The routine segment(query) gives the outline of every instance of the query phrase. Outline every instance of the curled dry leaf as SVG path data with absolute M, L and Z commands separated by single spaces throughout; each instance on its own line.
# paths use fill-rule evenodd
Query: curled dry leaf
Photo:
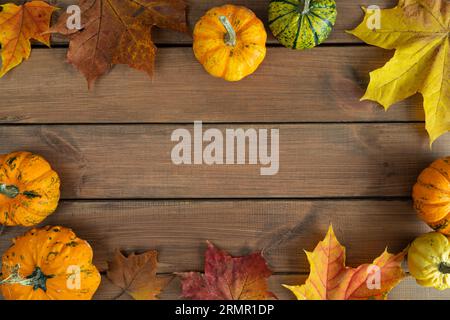
M 268 285 L 267 280 L 272 273 L 261 253 L 254 253 L 246 256 L 238 257 L 232 257 L 226 252 L 215 247 L 212 243 L 208 242 L 208 246 L 205 255 L 205 273 L 201 274 L 196 272 L 180 273 L 182 284 L 182 297 L 197 300 L 264 300 L 277 298 L 274 294 L 268 291 Z
M 122 293 L 116 297 L 122 296 L 125 292 L 136 300 L 156 300 L 162 289 L 169 283 L 172 278 L 171 276 L 158 276 L 156 272 L 157 268 L 157 251 L 148 251 L 142 254 L 136 255 L 133 253 L 126 257 L 118 250 L 117 250 L 112 261 L 108 263 L 107 277 L 114 284 L 122 289 Z
M 0 15 L 0 42 L 2 49 L 1 53 L 2 61 L 0 72 L 0 78 L 23 61 L 29 58 L 31 51 L 31 45 L 30 40 L 34 39 L 48 46 L 50 45 L 50 36 L 48 33 L 52 13 L 58 9 L 42 1 L 31 1 L 19 6 L 12 3 L 5 4 L 0 6 L 1 10 Z
M 63 14 L 59 19 L 56 25 L 52 27 L 52 31 L 66 35 L 70 40 L 68 55 L 68 61 L 81 71 L 88 81 L 89 86 L 99 77 L 107 72 L 113 64 L 126 64 L 133 68 L 140 70 L 152 75 L 155 60 L 156 48 L 152 41 L 151 32 L 153 26 L 183 32 L 187 32 L 186 17 L 186 6 L 184 0 L 80 0 L 81 18 L 81 30 L 69 29 L 67 23 L 70 18 L 70 14 Z
M 401 267 L 403 261 L 406 254 L 406 250 L 396 255 L 390 254 L 386 251 L 371 264 L 364 264 L 356 268 L 346 267 L 345 262 L 346 256 L 344 247 L 337 241 L 331 225 L 324 240 L 318 243 L 313 252 L 306 252 L 307 257 L 310 264 L 310 274 L 305 284 L 301 285 L 289 286 L 283 285 L 294 293 L 299 300 L 353 300 L 386 299 L 389 292 L 393 288 L 403 279 L 405 275 Z
M 418 92 L 423 95 L 426 120 L 426 127 L 432 144 L 440 136 L 450 130 L 450 47 L 449 43 L 450 23 L 450 2 L 446 0 L 400 0 L 395 8 L 382 10 L 378 13 L 367 9 L 364 21 L 355 29 L 351 33 L 367 43 L 386 49 L 395 49 L 396 51 L 392 59 L 381 68 L 371 72 L 369 85 L 366 93 L 362 99 L 377 101 L 387 109 L 393 104 L 409 97 Z

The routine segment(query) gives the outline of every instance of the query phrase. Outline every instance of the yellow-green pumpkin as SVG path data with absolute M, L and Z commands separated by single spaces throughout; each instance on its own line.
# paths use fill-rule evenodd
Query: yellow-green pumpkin
M 325 41 L 329 36 L 336 21 L 337 13 L 335 0 L 271 0 L 269 7 L 269 25 L 272 32 L 279 42 L 286 47 L 301 50 L 315 47 Z
M 432 232 L 420 236 L 412 242 L 408 250 L 408 266 L 410 274 L 414 277 L 419 285 L 426 287 L 433 287 L 439 290 L 450 289 L 450 243 L 448 238 L 440 233 Z

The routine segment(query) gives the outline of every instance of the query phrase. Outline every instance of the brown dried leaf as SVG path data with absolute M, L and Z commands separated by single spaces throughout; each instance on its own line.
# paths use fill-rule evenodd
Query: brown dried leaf
M 107 277 L 117 286 L 123 290 L 119 297 L 126 293 L 128 294 L 136 300 L 155 300 L 162 290 L 170 281 L 173 278 L 169 276 L 157 276 L 156 272 L 157 266 L 157 251 L 148 251 L 142 254 L 136 255 L 133 253 L 126 257 L 118 250 L 117 250 L 112 261 L 108 263 Z
M 70 40 L 68 55 L 68 61 L 81 71 L 88 81 L 89 87 L 99 77 L 104 74 L 115 64 L 126 64 L 133 68 L 140 70 L 152 75 L 153 71 L 156 48 L 152 42 L 151 31 L 153 26 L 183 32 L 187 32 L 186 17 L 186 5 L 184 0 L 80 0 L 81 18 L 82 28 L 78 30 L 69 30 L 66 23 L 70 17 L 67 13 L 62 15 L 51 31 L 68 36 Z

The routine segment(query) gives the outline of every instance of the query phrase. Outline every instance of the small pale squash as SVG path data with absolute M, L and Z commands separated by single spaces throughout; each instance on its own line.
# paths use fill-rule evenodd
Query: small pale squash
M 447 237 L 437 232 L 433 232 L 419 236 L 413 241 L 408 250 L 408 265 L 410 274 L 414 277 L 419 285 L 426 287 L 432 287 L 441 290 L 450 288 L 450 244 Z
M 2 295 L 9 300 L 90 300 L 100 284 L 101 277 L 96 267 L 92 264 L 93 252 L 89 244 L 77 237 L 71 229 L 55 226 L 48 226 L 43 228 L 33 229 L 13 240 L 13 244 L 2 256 L 2 280 L 0 280 Z
M 203 66 L 207 72 L 216 77 L 222 78 L 228 81 L 238 81 L 255 72 L 264 59 L 266 54 L 266 46 L 267 34 L 261 20 L 250 10 L 242 6 L 224 5 L 224 6 L 212 8 L 198 21 L 194 29 L 193 38 L 193 48 L 195 56 Z
M 450 157 L 446 157 L 438 160 L 433 163 L 420 174 L 416 183 L 413 188 L 413 194 L 414 206 L 420 218 L 436 231 L 440 232 L 446 235 L 450 235 Z
M 282 44 L 286 47 L 301 50 L 315 47 L 325 41 L 329 36 L 336 21 L 337 13 L 335 0 L 271 0 L 269 7 L 269 26 L 273 34 L 278 40 Z
M 17 152 L 0 156 L 0 224 L 7 226 L 33 226 L 41 222 L 49 215 L 54 212 L 57 207 L 60 195 L 60 181 L 57 173 L 53 171 L 49 163 L 43 157 L 27 152 Z

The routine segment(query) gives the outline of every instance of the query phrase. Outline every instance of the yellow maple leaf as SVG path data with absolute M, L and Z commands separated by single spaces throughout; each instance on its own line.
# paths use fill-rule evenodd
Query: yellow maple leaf
M 401 267 L 406 251 L 404 251 L 396 255 L 390 254 L 386 251 L 371 264 L 364 264 L 356 268 L 346 267 L 345 262 L 346 255 L 344 247 L 337 241 L 331 225 L 324 240 L 318 243 L 313 252 L 306 252 L 307 257 L 311 268 L 309 276 L 305 283 L 306 284 L 293 286 L 283 285 L 294 293 L 299 300 L 356 300 L 379 299 L 386 299 L 389 292 L 395 286 L 403 279 L 405 275 Z
M 50 45 L 50 34 L 46 33 L 49 29 L 49 26 L 52 14 L 57 8 L 50 5 L 42 1 L 32 1 L 19 6 L 12 3 L 5 4 L 0 6 L 1 10 L 0 15 L 0 43 L 2 47 L 1 57 L 2 59 L 2 66 L 0 70 L 0 78 L 13 68 L 20 64 L 24 60 L 29 58 L 31 51 L 31 45 L 30 40 L 34 39 L 48 46 Z
M 446 0 L 400 0 L 396 8 L 380 10 L 373 9 L 369 10 L 363 8 L 366 13 L 364 20 L 358 27 L 350 32 L 365 42 L 386 49 L 396 49 L 394 56 L 386 65 L 370 73 L 370 82 L 366 93 L 362 99 L 377 101 L 387 109 L 393 104 L 413 95 L 418 92 L 423 95 L 426 120 L 426 128 L 429 134 L 431 144 L 440 136 L 450 130 L 450 88 L 449 84 L 450 68 L 450 51 L 449 47 L 450 25 L 450 3 Z

